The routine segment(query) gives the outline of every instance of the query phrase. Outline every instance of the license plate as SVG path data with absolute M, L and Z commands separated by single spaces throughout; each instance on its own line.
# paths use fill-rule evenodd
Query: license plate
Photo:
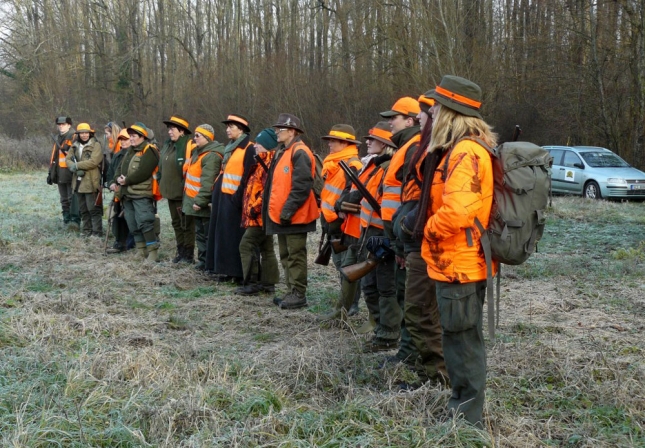
M 630 184 L 630 189 L 633 190 L 638 190 L 645 189 L 645 184 L 632 184 L 631 186 Z

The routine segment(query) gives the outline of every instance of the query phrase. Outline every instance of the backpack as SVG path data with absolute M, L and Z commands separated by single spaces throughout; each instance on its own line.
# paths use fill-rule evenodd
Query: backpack
M 531 142 L 506 142 L 493 149 L 479 138 L 468 138 L 483 146 L 491 154 L 494 182 L 494 197 L 488 226 L 486 230 L 479 220 L 475 218 L 475 223 L 481 234 L 481 241 L 487 265 L 488 314 L 489 334 L 494 338 L 495 316 L 493 297 L 492 264 L 493 260 L 510 265 L 519 265 L 526 261 L 537 249 L 537 245 L 543 234 L 546 220 L 546 209 L 550 202 L 551 192 L 551 168 L 553 159 L 549 152 Z M 499 299 L 501 266 L 497 278 L 497 322 L 499 322 Z
M 322 176 L 323 161 L 321 157 L 316 153 L 312 150 L 310 150 L 314 160 L 315 166 L 315 170 L 312 189 L 317 203 L 318 207 L 320 207 L 321 201 L 321 195 L 323 188 L 324 184 L 324 180 Z M 292 152 L 292 159 L 296 150 L 301 148 L 296 144 Z

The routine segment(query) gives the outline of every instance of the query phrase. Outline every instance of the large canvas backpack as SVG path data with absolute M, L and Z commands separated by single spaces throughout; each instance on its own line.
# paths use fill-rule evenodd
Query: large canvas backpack
M 492 264 L 493 260 L 510 265 L 518 265 L 523 263 L 536 251 L 538 243 L 543 234 L 546 220 L 546 212 L 551 195 L 551 168 L 553 159 L 549 152 L 531 142 L 506 142 L 492 149 L 480 139 L 468 137 L 488 150 L 491 155 L 494 181 L 494 196 L 488 228 L 484 228 L 478 218 L 474 221 L 482 236 L 481 241 L 487 265 L 488 324 L 490 337 L 494 337 L 495 315 L 493 295 Z M 500 271 L 497 277 L 497 321 L 499 321 L 499 293 Z

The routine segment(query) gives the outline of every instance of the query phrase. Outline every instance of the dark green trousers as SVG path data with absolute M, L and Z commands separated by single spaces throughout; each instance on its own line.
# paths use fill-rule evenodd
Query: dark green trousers
M 279 257 L 284 271 L 286 284 L 288 292 L 296 291 L 302 294 L 306 294 L 307 284 L 307 249 L 306 245 L 307 237 L 307 233 L 296 233 L 292 234 L 278 234 Z
M 79 208 L 81 219 L 81 230 L 84 236 L 88 236 L 93 234 L 101 237 L 103 233 L 102 226 L 102 215 L 103 213 L 102 206 L 95 206 L 96 198 L 99 193 L 94 192 L 92 193 L 77 193 L 79 204 Z
M 194 248 L 196 239 L 195 230 L 195 217 L 181 212 L 182 206 L 182 200 L 167 200 L 171 219 L 171 224 L 175 235 L 176 245 L 190 248 Z
M 437 290 L 437 296 L 441 325 L 443 329 L 443 348 L 445 361 L 452 389 L 452 394 L 449 400 L 448 407 L 454 414 L 462 414 L 467 421 L 478 426 L 482 426 L 482 415 L 485 396 L 486 374 L 486 359 L 485 344 L 482 327 L 483 309 L 486 287 L 486 280 L 478 282 L 461 284 L 455 283 L 436 282 Z
M 131 234 L 133 235 L 135 242 L 145 242 L 149 245 L 158 241 L 154 230 L 155 222 L 155 208 L 153 198 L 123 198 L 123 204 L 125 211 L 125 217 Z
M 185 240 L 184 245 L 188 252 L 194 249 L 195 245 L 197 248 L 197 266 L 201 267 L 205 266 L 207 249 L 209 227 L 210 225 L 210 216 L 204 217 L 194 216 L 190 216 L 194 231 L 194 243 L 189 241 Z M 192 259 L 193 253 L 186 254 Z M 190 217 L 186 214 L 186 218 Z
M 339 253 L 332 253 L 332 260 L 337 270 L 339 270 L 343 267 L 349 266 L 357 263 L 358 257 L 357 253 L 359 240 L 349 235 L 344 235 L 343 240 L 348 249 Z M 338 309 L 343 308 L 348 311 L 354 301 L 360 285 L 359 282 L 355 282 L 351 283 L 346 280 L 339 274 L 341 289 Z
M 279 282 L 280 277 L 277 259 L 274 248 L 274 242 L 273 235 L 266 235 L 262 227 L 247 227 L 240 242 L 239 249 L 242 264 L 244 281 L 251 283 L 259 282 L 264 285 L 274 285 Z M 259 262 L 261 269 L 257 268 Z
M 441 375 L 448 376 L 444 360 L 442 344 L 442 331 L 437 300 L 435 281 L 428 276 L 427 265 L 419 252 L 410 252 L 406 257 L 407 278 L 406 283 L 404 318 L 406 327 L 411 340 L 419 355 L 420 369 L 419 375 L 424 380 L 429 380 L 439 379 Z

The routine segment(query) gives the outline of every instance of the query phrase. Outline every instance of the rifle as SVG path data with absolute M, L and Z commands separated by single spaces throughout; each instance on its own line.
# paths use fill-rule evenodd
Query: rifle
M 342 236 L 338 238 L 331 238 L 328 240 L 331 246 L 333 253 L 336 254 L 341 253 L 347 250 L 348 250 L 349 246 L 348 246 L 344 243 L 344 239 Z
M 104 255 L 108 255 L 107 253 L 108 243 L 110 232 L 111 229 L 115 218 L 114 213 L 114 209 L 116 193 L 115 193 L 108 207 L 108 228 L 106 232 L 105 231 L 104 251 Z
M 325 266 L 329 265 L 330 258 L 332 254 L 332 247 L 330 242 L 328 238 L 326 239 L 327 234 L 324 232 L 322 232 L 320 242 L 319 240 L 318 254 L 313 263 Z
M 519 138 L 522 132 L 521 128 L 519 125 L 515 125 L 514 132 L 513 131 L 512 141 L 518 141 Z
M 377 200 L 372 196 L 356 175 L 350 168 L 345 161 L 340 161 L 339 165 L 344 172 L 348 176 L 352 183 L 360 193 L 363 198 L 365 198 L 375 212 L 381 217 L 381 207 Z
M 368 274 L 376 268 L 381 261 L 369 252 L 368 258 L 364 261 L 351 265 L 340 268 L 340 272 L 342 277 L 349 282 L 353 283 L 359 280 Z
M 254 159 L 264 170 L 264 171 L 268 173 L 269 172 L 269 168 L 261 157 L 257 154 L 255 156 L 254 154 Z

